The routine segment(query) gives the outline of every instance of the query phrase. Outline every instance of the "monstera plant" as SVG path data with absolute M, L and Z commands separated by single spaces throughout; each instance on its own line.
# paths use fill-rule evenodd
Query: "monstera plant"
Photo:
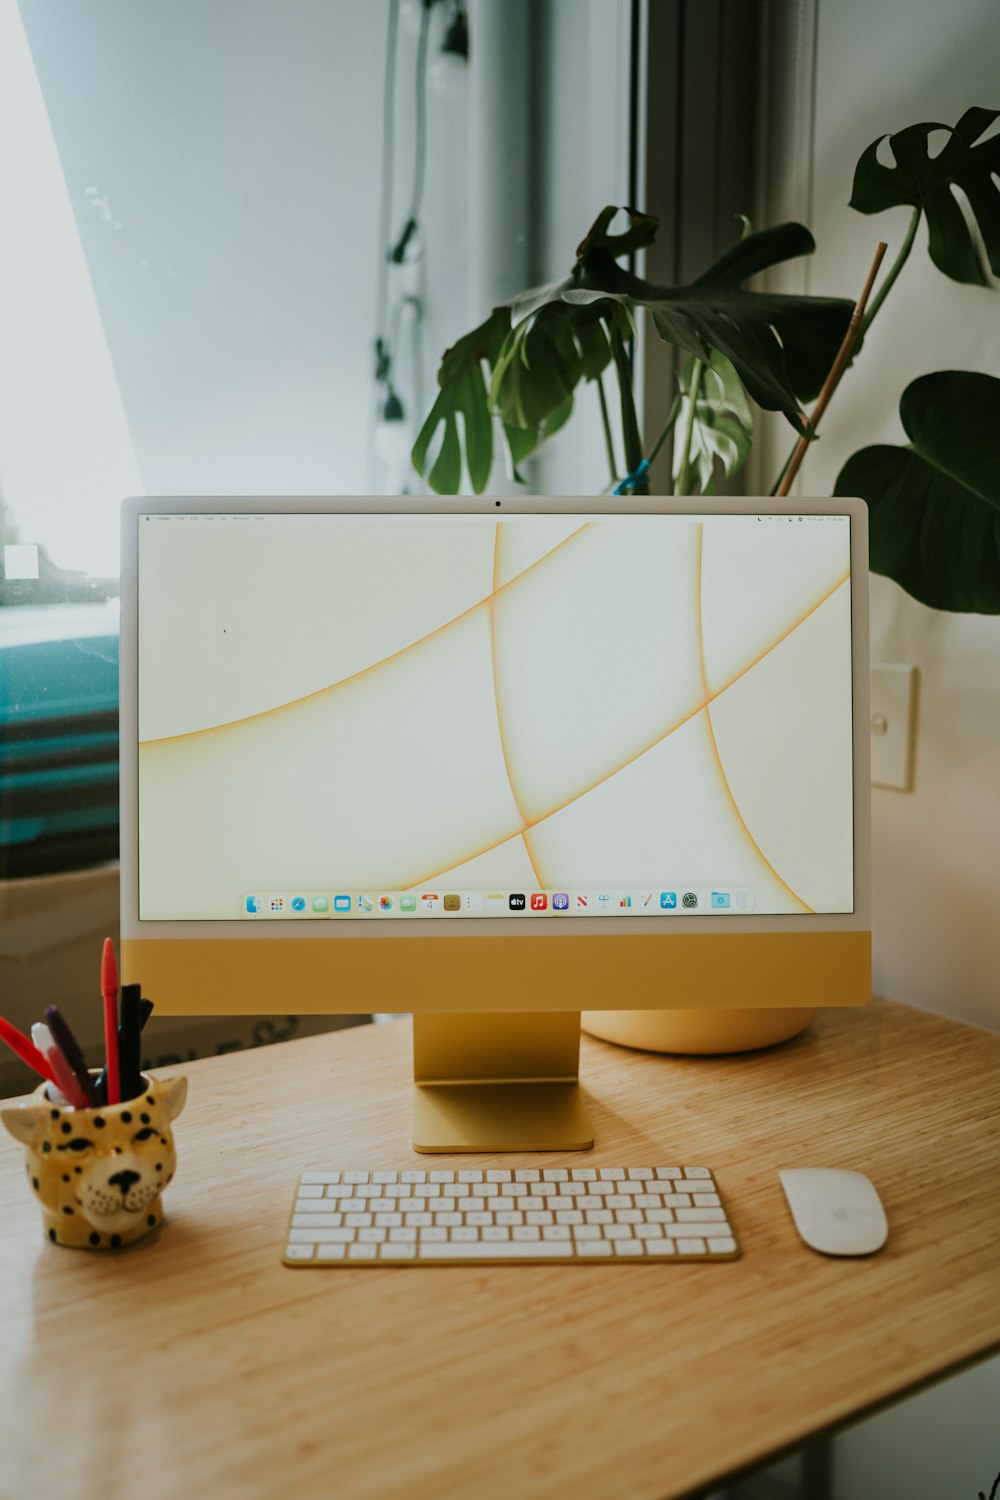
M 512 473 L 568 420 L 581 386 L 594 386 L 604 431 L 610 480 L 617 493 L 648 494 L 648 468 L 667 435 L 674 434 L 673 477 L 676 494 L 710 493 L 716 474 L 734 474 L 750 453 L 753 433 L 752 403 L 786 416 L 798 439 L 814 435 L 802 405 L 820 390 L 847 332 L 854 304 L 841 298 L 777 295 L 748 289 L 755 274 L 816 248 L 809 231 L 795 222 L 752 233 L 745 222 L 743 237 L 690 286 L 664 287 L 641 280 L 621 262 L 654 242 L 657 220 L 628 209 L 625 229 L 612 231 L 619 210 L 605 207 L 584 239 L 568 276 L 500 306 L 442 356 L 436 399 L 413 446 L 413 466 L 437 493 L 458 493 L 465 469 L 474 492 L 483 492 L 493 466 L 495 437 L 501 433 Z M 861 496 L 869 503 L 871 565 L 927 604 L 944 609 L 1000 613 L 1000 378 L 945 370 L 915 379 L 901 395 L 900 414 L 908 445 L 867 447 L 847 460 L 834 493 Z M 926 220 L 930 258 L 947 277 L 988 286 L 976 239 L 955 193 L 959 189 L 975 219 L 991 270 L 1000 276 L 1000 134 L 988 135 L 1000 112 L 974 107 L 952 127 L 922 123 L 887 137 L 892 165 L 879 160 L 880 138 L 858 160 L 850 206 L 867 215 L 905 204 L 913 210 L 906 237 L 865 314 L 852 354 L 856 365 L 879 311 L 910 254 L 921 218 Z M 661 339 L 687 354 L 674 400 L 652 442 L 643 443 L 633 393 L 629 344 L 640 316 L 647 316 Z M 604 380 L 608 372 L 616 381 L 624 446 L 624 470 L 615 452 Z M 947 129 L 944 148 L 931 155 L 931 134 Z

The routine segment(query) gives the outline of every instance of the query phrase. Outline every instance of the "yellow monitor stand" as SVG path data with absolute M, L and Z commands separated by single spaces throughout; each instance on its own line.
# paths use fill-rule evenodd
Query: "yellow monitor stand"
M 580 1012 L 545 1013 L 421 1014 L 414 1015 L 414 1072 L 413 1145 L 419 1154 L 591 1149 L 595 1141 L 579 1083 Z

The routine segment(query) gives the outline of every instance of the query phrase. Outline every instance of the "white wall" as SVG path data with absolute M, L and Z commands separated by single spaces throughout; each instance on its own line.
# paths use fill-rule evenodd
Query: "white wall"
M 986 1027 L 1000 1027 L 1000 618 L 943 614 L 923 608 L 887 579 L 872 578 L 872 660 L 916 664 L 921 678 L 914 792 L 872 789 L 875 979 L 879 992 Z M 782 289 L 857 297 L 879 237 L 888 240 L 890 263 L 910 221 L 908 208 L 866 218 L 848 208 L 855 161 L 875 137 L 926 119 L 953 124 L 970 105 L 999 106 L 1000 19 L 993 0 L 907 0 L 808 0 L 800 6 L 779 0 L 769 7 L 769 129 L 758 216 L 762 224 L 798 216 L 811 227 L 819 246 L 816 255 L 771 282 Z M 922 230 L 913 253 L 876 323 L 856 368 L 843 381 L 797 484 L 799 494 L 829 494 L 845 458 L 868 443 L 905 441 L 895 408 L 908 381 L 932 369 L 965 368 L 997 374 L 1000 349 L 1000 291 L 959 286 L 931 266 Z M 768 488 L 790 446 L 788 427 L 770 421 L 763 434 L 756 482 Z

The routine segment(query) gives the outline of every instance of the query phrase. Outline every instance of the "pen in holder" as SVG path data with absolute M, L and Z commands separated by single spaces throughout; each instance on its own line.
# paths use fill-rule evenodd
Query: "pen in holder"
M 0 1117 L 9 1132 L 25 1146 L 28 1180 L 41 1206 L 45 1233 L 52 1243 L 78 1248 L 111 1249 L 134 1243 L 159 1226 L 163 1217 L 161 1194 L 175 1173 L 176 1159 L 172 1125 L 184 1106 L 188 1082 L 183 1076 L 164 1082 L 139 1074 L 141 1092 L 123 1102 L 77 1109 L 55 1099 L 48 1081 L 36 1089 L 29 1104 L 1 1111 Z

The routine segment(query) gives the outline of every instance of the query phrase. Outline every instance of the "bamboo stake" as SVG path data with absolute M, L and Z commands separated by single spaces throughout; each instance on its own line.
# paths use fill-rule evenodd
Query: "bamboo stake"
M 876 252 L 860 297 L 853 312 L 844 338 L 818 397 L 810 421 L 811 427 L 814 433 L 847 365 L 860 332 L 868 299 L 887 247 L 886 242 L 879 242 Z M 776 493 L 778 497 L 787 497 L 811 440 L 803 435 L 799 442 Z

